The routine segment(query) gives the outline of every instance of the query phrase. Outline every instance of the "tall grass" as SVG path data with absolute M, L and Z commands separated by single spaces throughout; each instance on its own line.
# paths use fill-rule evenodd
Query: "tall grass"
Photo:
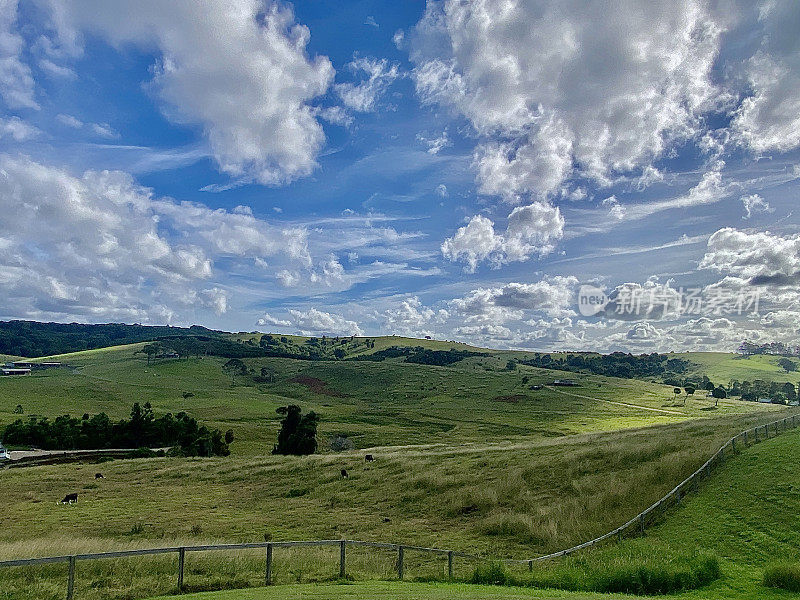
M 721 577 L 718 558 L 712 554 L 682 551 L 649 541 L 635 540 L 626 542 L 618 547 L 599 551 L 547 564 L 537 564 L 532 573 L 521 575 L 513 574 L 501 563 L 488 563 L 475 568 L 470 583 L 501 585 L 509 585 L 604 593 L 626 593 L 640 595 L 666 594 L 700 588 Z
M 764 575 L 763 582 L 766 587 L 778 588 L 793 592 L 800 592 L 800 563 L 780 563 L 766 568 Z

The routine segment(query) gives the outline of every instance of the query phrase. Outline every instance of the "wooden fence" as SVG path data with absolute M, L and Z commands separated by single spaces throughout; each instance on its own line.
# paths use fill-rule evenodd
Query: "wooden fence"
M 272 584 L 273 552 L 275 548 L 339 546 L 339 578 L 345 578 L 347 574 L 347 548 L 351 546 L 394 551 L 396 555 L 396 571 L 398 580 L 404 578 L 404 557 L 406 552 L 416 552 L 440 555 L 446 558 L 449 579 L 453 578 L 454 559 L 459 558 L 479 561 L 494 560 L 508 564 L 527 565 L 532 571 L 534 562 L 565 556 L 575 552 L 604 542 L 621 540 L 624 536 L 639 535 L 671 506 L 679 505 L 683 497 L 689 492 L 697 489 L 700 479 L 708 477 L 713 467 L 723 462 L 729 454 L 737 453 L 737 443 L 743 448 L 798 426 L 798 416 L 795 415 L 741 432 L 726 442 L 710 459 L 658 501 L 616 529 L 594 539 L 561 551 L 528 559 L 498 559 L 445 549 L 388 543 L 345 540 L 291 541 L 233 544 L 203 545 L 144 549 L 1 561 L 0 567 L 19 567 L 61 563 L 68 563 L 67 600 L 74 600 L 75 568 L 77 561 L 107 559 L 151 555 L 178 554 L 177 591 L 184 589 L 185 553 L 212 551 L 259 549 L 265 550 L 264 585 Z

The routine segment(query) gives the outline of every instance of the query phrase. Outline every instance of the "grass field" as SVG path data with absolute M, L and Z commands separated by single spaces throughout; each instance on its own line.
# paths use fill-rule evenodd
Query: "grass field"
M 66 413 L 74 415 L 104 411 L 114 418 L 126 417 L 134 401 L 151 402 L 157 412 L 184 411 L 224 431 L 232 428 L 238 441 L 231 446 L 234 456 L 256 456 L 270 452 L 279 424 L 275 409 L 291 401 L 323 415 L 320 430 L 323 445 L 332 434 L 347 434 L 358 448 L 394 445 L 484 443 L 568 435 L 675 422 L 692 418 L 745 413 L 764 408 L 736 401 L 723 401 L 717 410 L 710 399 L 696 397 L 675 407 L 670 387 L 651 383 L 522 367 L 513 372 L 505 371 L 505 357 L 473 357 L 445 368 L 392 361 L 379 362 L 321 362 L 272 358 L 247 359 L 246 363 L 257 374 L 264 366 L 276 375 L 275 384 L 255 384 L 251 379 L 237 378 L 234 386 L 221 369 L 224 359 L 210 357 L 148 363 L 143 355 L 135 355 L 141 344 L 69 354 L 57 358 L 76 368 L 36 372 L 29 377 L 0 379 L 0 426 L 18 418 L 13 409 L 20 403 L 26 413 L 52 417 Z M 561 376 L 579 380 L 579 388 L 530 390 L 529 385 L 549 382 Z M 376 349 L 398 342 L 398 338 L 376 338 Z M 317 386 L 295 382 L 299 379 L 323 384 Z M 194 396 L 184 400 L 184 392 Z
M 212 426 L 235 431 L 231 457 L 210 459 L 171 458 L 115 461 L 100 465 L 75 464 L 0 471 L 4 497 L 4 526 L 0 530 L 0 559 L 157 546 L 272 540 L 349 538 L 433 546 L 497 556 L 525 557 L 566 547 L 608 531 L 641 511 L 690 473 L 732 435 L 754 424 L 776 419 L 783 408 L 724 399 L 715 408 L 713 400 L 699 397 L 675 403 L 670 387 L 644 382 L 529 368 L 506 371 L 507 352 L 469 358 L 446 368 L 397 362 L 322 362 L 269 358 L 245 360 L 256 374 L 264 367 L 276 376 L 273 384 L 255 384 L 251 378 L 237 377 L 235 384 L 222 372 L 223 359 L 209 357 L 149 364 L 133 345 L 61 356 L 69 368 L 37 372 L 29 377 L 0 379 L 0 426 L 18 417 L 13 408 L 20 403 L 28 416 L 106 412 L 115 419 L 125 417 L 134 401 L 151 402 L 157 413 L 183 410 Z M 116 560 L 91 566 L 80 564 L 80 599 L 139 598 L 174 587 L 174 558 L 162 557 L 140 561 Z M 290 402 L 321 413 L 321 454 L 303 458 L 270 456 L 279 421 L 274 409 Z M 256 585 L 263 579 L 263 556 L 246 551 L 230 559 L 192 557 L 188 575 L 193 590 Z M 63 567 L 52 565 L 26 575 L 19 569 L 0 585 L 0 600 L 28 599 L 33 584 L 39 599 L 60 598 L 63 594 Z M 276 582 L 330 581 L 335 557 L 322 552 L 276 556 Z M 363 577 L 390 577 L 393 557 L 356 556 L 348 564 Z M 409 557 L 409 568 L 422 577 L 441 577 L 442 563 Z M 346 434 L 360 450 L 338 454 L 327 451 L 327 439 L 334 434 Z M 567 377 L 578 381 L 578 387 L 531 390 L 528 386 Z M 80 493 L 80 503 L 69 508 L 54 502 L 73 490 Z M 399 343 L 397 338 L 377 338 L 375 350 Z M 376 456 L 376 463 L 364 464 L 364 449 Z M 465 577 L 474 566 L 464 564 L 459 575 Z M 101 469 L 106 478 L 96 483 L 93 474 Z M 349 479 L 339 477 L 341 467 L 350 471 Z
M 800 560 L 800 472 L 796 454 L 800 441 L 800 432 L 794 431 L 746 450 L 719 469 L 711 479 L 705 482 L 698 493 L 688 496 L 681 507 L 670 512 L 661 524 L 650 530 L 644 539 L 627 541 L 620 545 L 583 553 L 543 570 L 583 570 L 598 562 L 613 563 L 613 555 L 623 555 L 628 545 L 644 543 L 672 548 L 675 553 L 712 552 L 720 558 L 722 577 L 702 589 L 670 596 L 676 598 L 697 599 L 768 599 L 789 598 L 791 593 L 764 587 L 762 581 L 763 571 L 773 564 Z M 609 597 L 605 595 L 519 588 L 389 582 L 368 582 L 351 585 L 327 585 L 313 586 L 287 585 L 264 589 L 181 596 L 193 600 L 281 600 L 285 598 L 367 599 L 412 598 L 422 600 L 454 599 L 569 598 L 576 600 Z M 629 596 L 614 594 L 613 598 L 625 598 Z
M 778 356 L 764 355 L 742 356 L 737 354 L 725 353 L 704 352 L 702 353 L 687 353 L 679 355 L 696 365 L 693 372 L 701 375 L 706 374 L 715 384 L 728 386 L 729 382 L 735 379 L 741 381 L 745 380 L 752 381 L 759 379 L 766 381 L 791 382 L 797 385 L 800 381 L 800 372 L 787 372 L 779 366 L 778 362 L 782 357 Z

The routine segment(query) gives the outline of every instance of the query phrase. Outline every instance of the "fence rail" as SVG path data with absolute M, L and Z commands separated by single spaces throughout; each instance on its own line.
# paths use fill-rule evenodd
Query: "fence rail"
M 619 527 L 599 537 L 560 551 L 528 559 L 493 558 L 445 549 L 392 543 L 349 540 L 282 541 L 232 544 L 222 544 L 153 548 L 0 561 L 0 567 L 19 567 L 61 563 L 68 563 L 67 600 L 74 599 L 75 567 L 77 561 L 94 560 L 165 554 L 178 554 L 177 590 L 182 590 L 184 586 L 185 556 L 187 552 L 265 549 L 265 586 L 272 583 L 273 549 L 278 548 L 339 546 L 339 577 L 346 578 L 347 546 L 396 551 L 396 570 L 398 579 L 404 579 L 404 555 L 408 551 L 438 554 L 447 557 L 448 577 L 453 578 L 453 559 L 458 558 L 474 560 L 494 560 L 508 564 L 526 564 L 532 569 L 534 562 L 565 556 L 608 540 L 621 540 L 624 535 L 643 534 L 647 526 L 653 523 L 658 511 L 665 511 L 669 506 L 679 504 L 683 496 L 689 491 L 696 490 L 699 480 L 710 475 L 711 467 L 725 461 L 726 453 L 737 453 L 737 439 L 744 448 L 769 438 L 771 429 L 776 437 L 782 431 L 798 427 L 798 414 L 741 432 L 730 439 L 710 458 L 693 473 L 655 503 Z

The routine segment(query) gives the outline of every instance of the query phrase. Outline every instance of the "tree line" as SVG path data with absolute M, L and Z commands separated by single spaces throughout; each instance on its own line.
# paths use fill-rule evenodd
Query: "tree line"
M 230 454 L 229 446 L 235 438 L 230 430 L 224 434 L 218 429 L 211 429 L 198 423 L 196 419 L 181 411 L 174 415 L 170 412 L 157 418 L 149 402 L 141 406 L 138 402 L 133 405 L 129 419 L 112 421 L 105 412 L 91 416 L 86 413 L 80 418 L 63 415 L 51 421 L 46 418 L 19 419 L 5 427 L 2 438 L 4 444 L 12 446 L 31 446 L 47 450 L 88 450 L 118 448 L 138 448 L 171 447 L 170 454 L 189 456 L 226 456 Z
M 74 323 L 66 324 L 16 320 L 0 322 L 0 353 L 31 358 L 35 357 L 48 356 L 117 345 L 150 341 L 162 336 L 172 337 L 190 335 L 220 335 L 221 333 L 198 326 L 187 328 L 164 326 L 129 325 L 120 323 L 100 324 L 84 324 Z
M 553 369 L 575 372 L 588 372 L 599 375 L 624 378 L 660 378 L 665 380 L 687 372 L 690 365 L 689 361 L 666 354 L 655 353 L 638 355 L 620 352 L 615 352 L 610 354 L 574 353 L 554 355 L 547 353 L 537 353 L 517 361 L 521 364 L 540 368 Z

